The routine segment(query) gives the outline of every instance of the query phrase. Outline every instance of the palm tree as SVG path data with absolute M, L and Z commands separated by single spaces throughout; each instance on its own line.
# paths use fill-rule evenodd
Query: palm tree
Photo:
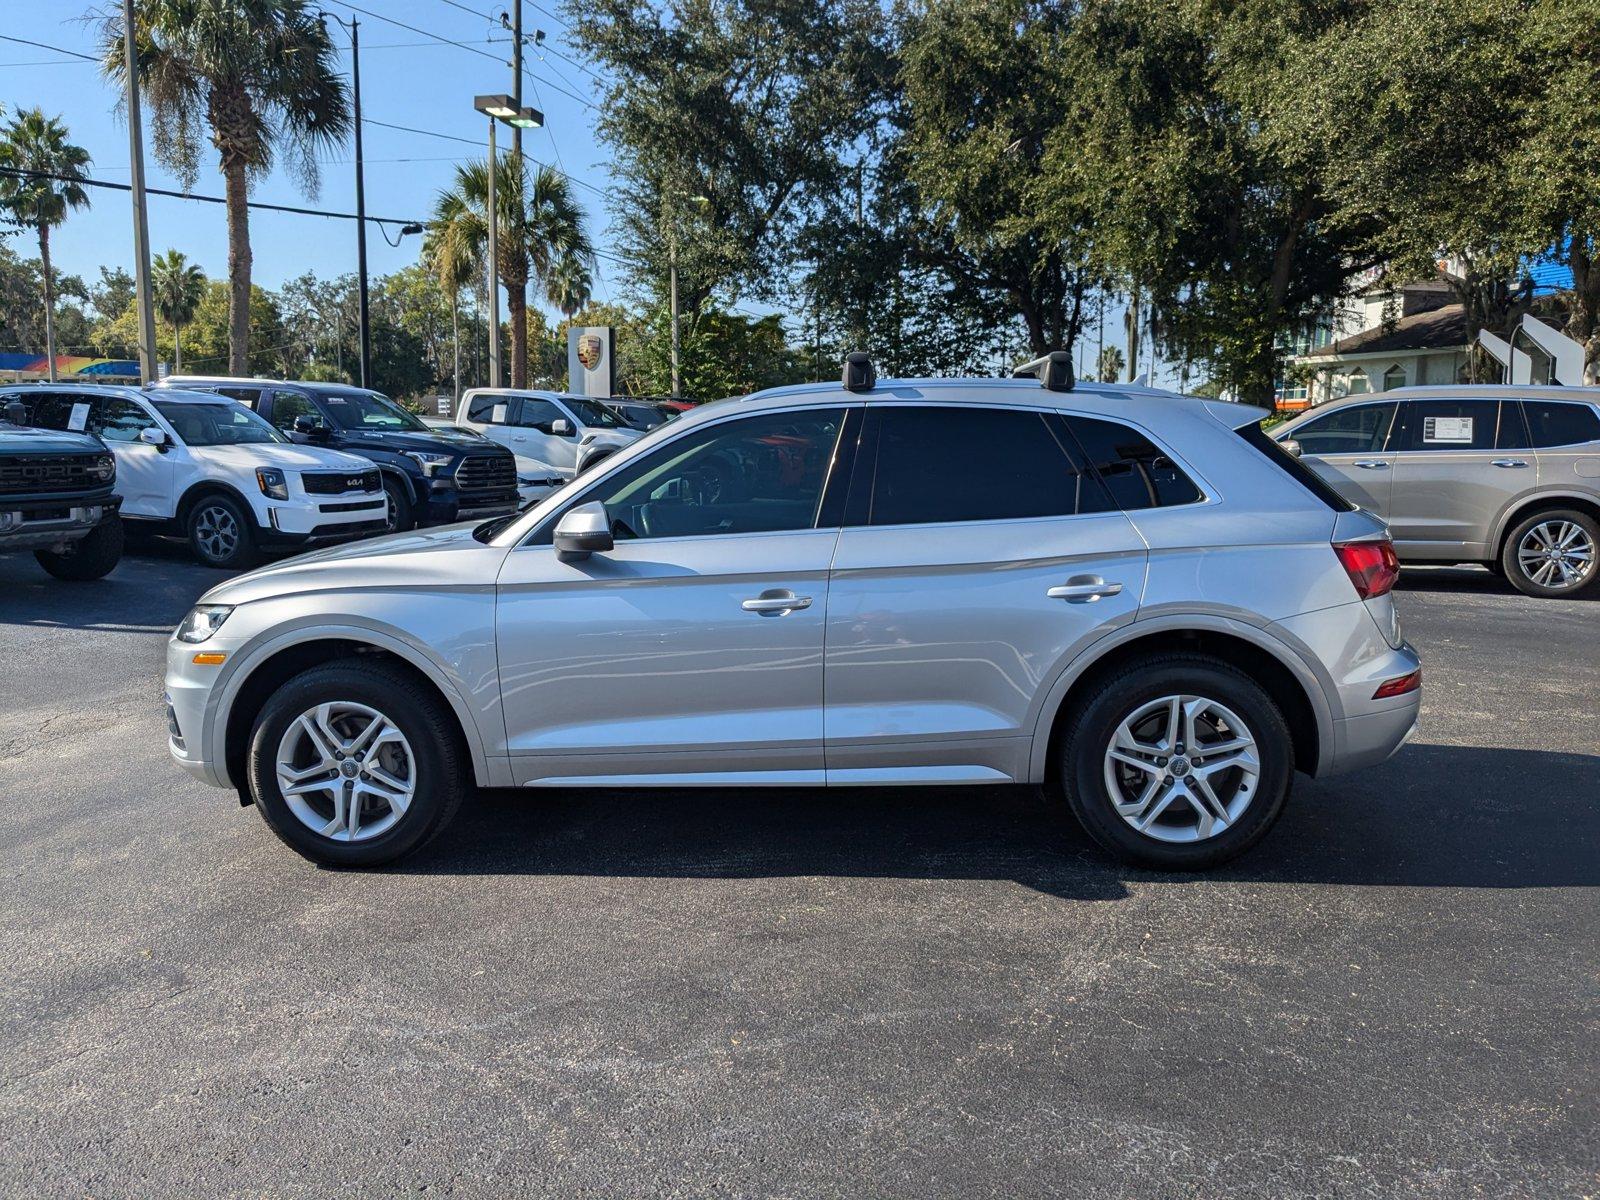
M 531 277 L 546 281 L 558 262 L 569 257 L 584 265 L 594 257 L 585 215 L 573 198 L 569 179 L 551 167 L 540 166 L 530 182 L 519 155 L 501 157 L 495 175 L 499 228 L 495 259 L 497 277 L 506 290 L 512 353 L 512 387 L 526 387 L 527 377 L 526 287 Z M 452 252 L 482 262 L 487 251 L 487 209 L 488 169 L 486 160 L 458 166 L 454 187 L 438 195 L 429 232 L 435 244 L 453 244 Z
M 175 344 L 174 373 L 181 373 L 181 327 L 192 319 L 205 292 L 206 282 L 204 274 L 197 265 L 189 263 L 184 255 L 175 249 L 169 249 L 165 254 L 157 256 L 152 262 L 152 281 L 155 307 L 158 315 L 172 324 Z
M 62 224 L 70 210 L 88 207 L 90 202 L 81 181 L 91 158 L 84 149 L 69 142 L 67 129 L 59 118 L 46 118 L 39 107 L 23 110 L 0 131 L 0 166 L 11 172 L 37 172 L 29 175 L 0 174 L 0 206 L 9 211 L 18 223 L 35 229 L 40 246 L 49 381 L 57 381 L 54 311 L 54 287 L 49 240 L 51 229 Z
M 577 311 L 588 304 L 592 295 L 593 280 L 589 268 L 576 256 L 566 255 L 557 261 L 547 277 L 547 297 L 569 321 Z
M 251 179 L 270 171 L 276 152 L 285 152 L 307 195 L 316 194 L 316 152 L 342 143 L 350 127 L 349 104 L 327 28 L 304 0 L 136 0 L 134 17 L 137 71 L 150 116 L 154 154 L 189 186 L 196 180 L 204 133 L 218 150 L 225 186 L 229 242 L 229 370 L 236 374 L 247 373 L 252 259 L 249 236 L 248 193 Z M 121 87 L 125 71 L 120 7 L 102 25 L 102 70 Z

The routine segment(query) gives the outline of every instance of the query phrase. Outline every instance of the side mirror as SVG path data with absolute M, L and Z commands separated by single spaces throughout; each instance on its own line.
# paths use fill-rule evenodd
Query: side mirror
M 302 414 L 295 417 L 292 424 L 294 432 L 309 436 L 327 436 L 327 428 L 316 418 L 307 414 Z
M 1285 439 L 1279 442 L 1280 447 L 1287 453 L 1293 457 L 1300 458 L 1303 453 L 1303 449 L 1301 445 L 1297 440 L 1291 439 Z
M 160 448 L 164 447 L 167 441 L 167 437 L 164 431 L 158 427 L 150 426 L 140 430 L 139 439 L 142 443 Z
M 614 547 L 609 518 L 603 503 L 595 501 L 573 507 L 563 514 L 555 528 L 553 538 L 558 555 L 562 561 L 578 561 L 588 558 L 591 554 L 611 551 Z
M 572 436 L 575 430 L 571 421 L 563 417 L 558 417 L 551 420 L 549 432 L 555 436 Z

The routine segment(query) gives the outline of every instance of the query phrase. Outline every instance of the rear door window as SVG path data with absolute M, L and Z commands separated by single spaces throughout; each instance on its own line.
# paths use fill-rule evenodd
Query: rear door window
M 1025 519 L 1104 511 L 1112 507 L 1097 478 L 1080 464 L 1063 426 L 1044 413 L 1013 408 L 886 406 L 868 410 L 865 446 L 875 446 L 875 468 L 864 513 L 852 513 L 851 522 L 878 526 Z
M 1542 449 L 1579 445 L 1600 440 L 1600 414 L 1592 405 L 1573 402 L 1534 400 L 1526 400 L 1521 403 L 1530 429 L 1532 447 Z
M 479 395 L 472 398 L 468 406 L 467 419 L 473 423 L 502 425 L 512 423 L 511 413 L 516 405 L 516 398 L 500 395 Z
M 1063 418 L 1083 451 L 1089 465 L 1097 472 L 1119 507 L 1127 511 L 1194 503 L 1204 499 L 1200 489 L 1167 454 L 1140 432 L 1118 422 L 1073 415 Z

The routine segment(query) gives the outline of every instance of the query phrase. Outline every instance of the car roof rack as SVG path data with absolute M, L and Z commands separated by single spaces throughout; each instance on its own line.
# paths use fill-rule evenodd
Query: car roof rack
M 876 383 L 876 371 L 870 357 L 866 352 L 857 351 L 848 353 L 844 361 L 842 376 L 842 385 L 848 392 L 867 392 L 872 390 Z
M 1020 365 L 1012 373 L 1013 378 L 1037 377 L 1044 389 L 1059 392 L 1069 392 L 1074 390 L 1076 382 L 1070 352 L 1057 350 Z

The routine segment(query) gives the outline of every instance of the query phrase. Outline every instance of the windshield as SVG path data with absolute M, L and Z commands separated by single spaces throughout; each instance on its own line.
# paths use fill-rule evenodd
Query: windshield
M 562 397 L 564 402 L 585 426 L 603 428 L 623 428 L 624 424 L 618 416 L 598 402 L 582 397 L 567 395 Z
M 216 446 L 284 442 L 288 440 L 269 423 L 241 404 L 220 400 L 215 403 L 177 402 L 156 400 L 155 407 L 173 428 L 183 443 L 190 446 Z
M 345 431 L 401 431 L 430 432 L 422 421 L 381 394 L 369 392 L 350 391 L 323 393 L 320 398 L 333 423 Z

